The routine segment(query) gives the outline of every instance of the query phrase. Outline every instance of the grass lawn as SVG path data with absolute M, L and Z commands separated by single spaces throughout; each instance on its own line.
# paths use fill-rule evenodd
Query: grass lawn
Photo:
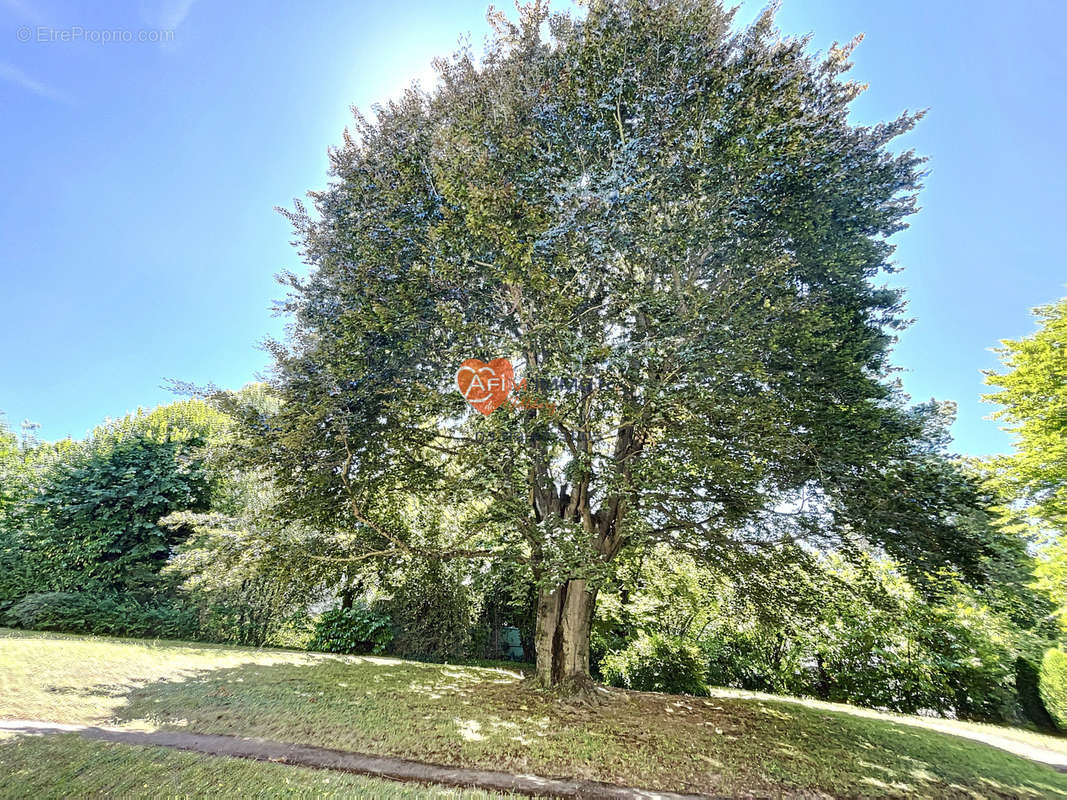
M 709 698 L 618 692 L 612 704 L 595 712 L 570 708 L 521 684 L 519 674 L 501 669 L 422 664 L 381 658 L 329 657 L 297 652 L 63 636 L 0 630 L 0 718 L 33 718 L 61 722 L 91 722 L 253 736 L 456 765 L 589 778 L 653 788 L 747 797 L 1067 798 L 1067 775 L 995 748 L 920 726 L 928 722 L 839 706 L 725 692 Z M 1062 740 L 1027 733 L 1026 742 L 1063 749 Z M 982 726 L 1011 736 L 1010 729 Z
M 378 800 L 489 800 L 502 796 L 470 791 L 429 788 L 338 773 L 221 757 L 214 757 L 165 749 L 86 741 L 73 734 L 49 736 L 0 738 L 0 799 L 37 800 L 96 797 L 149 798 L 175 797 L 256 798 L 335 798 L 372 797 Z

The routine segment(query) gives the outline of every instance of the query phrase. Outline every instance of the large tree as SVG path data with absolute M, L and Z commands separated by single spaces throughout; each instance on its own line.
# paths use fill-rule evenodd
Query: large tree
M 1003 340 L 998 351 L 1005 368 L 1003 372 L 987 371 L 987 383 L 1000 389 L 984 398 L 1002 405 L 994 417 L 1008 423 L 1008 430 L 1016 435 L 1016 453 L 992 460 L 993 482 L 1009 500 L 1003 508 L 1005 519 L 1018 530 L 1027 531 L 1038 544 L 1037 583 L 1056 604 L 1061 625 L 1067 629 L 1067 297 L 1055 303 L 1034 309 L 1040 327 L 1032 335 L 1016 340 Z
M 539 586 L 536 639 L 538 680 L 579 690 L 589 685 L 588 634 L 596 593 L 621 550 L 664 540 L 740 577 L 804 560 L 812 548 L 882 549 L 919 569 L 979 564 L 981 545 L 957 530 L 961 498 L 926 433 L 941 407 L 906 411 L 889 378 L 888 347 L 903 322 L 900 293 L 874 284 L 894 250 L 887 240 L 914 210 L 923 159 L 886 148 L 919 119 L 915 114 L 870 127 L 849 124 L 849 104 L 864 88 L 844 79 L 850 46 L 812 56 L 803 40 L 781 38 L 767 13 L 743 33 L 732 30 L 732 14 L 711 0 L 593 0 L 584 18 L 550 15 L 539 3 L 523 7 L 517 24 L 493 14 L 495 36 L 481 59 L 466 51 L 439 63 L 440 83 L 430 96 L 415 89 L 357 122 L 331 154 L 333 181 L 289 214 L 308 270 L 306 277 L 286 274 L 289 341 L 273 344 L 278 414 L 248 413 L 253 459 L 271 469 L 286 514 L 350 532 L 352 560 L 428 549 L 438 557 L 511 558 L 528 565 Z M 509 358 L 520 381 L 512 400 L 488 414 L 474 412 L 455 386 L 456 371 L 469 359 Z M 428 543 L 396 511 L 414 502 L 452 510 L 451 537 Z
M 987 383 L 1000 389 L 984 398 L 1003 406 L 993 416 L 1009 424 L 1008 430 L 1017 435 L 1015 455 L 999 461 L 1000 475 L 1011 495 L 1024 499 L 1027 513 L 1040 520 L 1042 524 L 1060 533 L 1067 530 L 1067 297 L 1056 303 L 1034 309 L 1040 330 L 1019 340 L 1004 340 L 997 350 L 1006 369 L 1001 374 L 990 370 L 986 374 Z

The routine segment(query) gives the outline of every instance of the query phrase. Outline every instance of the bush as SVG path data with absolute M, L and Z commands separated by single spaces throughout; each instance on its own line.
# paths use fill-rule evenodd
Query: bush
M 470 652 L 481 658 L 492 660 L 512 659 L 508 649 L 503 643 L 504 629 L 508 627 L 517 628 L 524 661 L 532 661 L 534 654 L 533 644 L 536 622 L 537 590 L 527 565 L 509 561 L 501 561 L 487 566 L 487 568 L 470 570 L 470 597 L 472 605 L 479 609 L 471 636 Z
M 1040 677 L 1040 665 L 1033 663 L 1028 657 L 1020 656 L 1016 660 L 1016 672 L 1015 683 L 1017 699 L 1024 721 L 1029 721 L 1041 729 L 1050 730 L 1055 728 L 1055 724 L 1047 710 L 1041 698 L 1039 689 Z
M 592 675 L 603 680 L 601 666 L 604 659 L 612 652 L 611 641 L 617 639 L 610 631 L 605 632 L 594 626 L 591 632 L 589 648 L 590 656 L 590 666 Z
M 93 592 L 105 595 L 154 594 L 167 587 L 158 574 L 173 550 L 190 532 L 182 528 L 163 529 L 158 523 L 163 516 L 180 510 L 207 510 L 215 479 L 204 460 L 203 444 L 217 414 L 194 400 L 134 415 L 98 427 L 86 441 L 70 447 L 45 469 L 40 479 L 40 490 L 25 504 L 30 523 L 20 535 L 23 556 L 34 567 L 36 591 L 75 593 Z M 205 417 L 190 423 L 190 417 Z
M 162 572 L 164 577 L 180 581 L 179 590 L 183 601 L 199 610 L 201 632 L 211 640 L 259 647 L 264 645 L 306 647 L 313 632 L 308 610 L 323 600 L 324 588 L 336 576 L 318 566 L 307 566 L 307 552 L 328 552 L 329 540 L 301 526 L 276 523 L 256 508 L 267 508 L 275 500 L 264 490 L 245 499 L 253 511 L 243 515 L 176 513 L 159 520 L 162 527 L 192 530 Z M 239 475 L 229 486 L 252 479 Z
M 804 694 L 809 693 L 803 682 L 808 678 L 799 663 L 803 653 L 797 645 L 764 628 L 744 629 L 723 625 L 702 641 L 700 646 L 707 668 L 706 681 L 712 685 L 783 694 Z
M 610 653 L 602 659 L 600 670 L 603 678 L 610 685 L 636 690 L 705 695 L 709 692 L 705 682 L 706 670 L 698 647 L 677 637 L 668 637 L 658 634 L 642 635 L 621 651 Z
M 318 621 L 308 646 L 309 650 L 334 653 L 353 653 L 360 654 L 384 652 L 393 639 L 393 635 L 390 618 L 363 605 L 356 605 L 348 609 L 337 609 L 325 612 Z
M 70 633 L 168 639 L 194 638 L 197 632 L 196 615 L 190 610 L 175 606 L 142 604 L 124 597 L 68 592 L 51 592 L 28 595 L 9 607 L 3 620 L 14 627 Z
M 464 583 L 464 574 L 458 565 L 426 560 L 413 560 L 395 575 L 391 585 L 392 597 L 383 606 L 391 616 L 398 633 L 390 651 L 402 657 L 438 661 L 451 661 L 464 659 L 470 656 L 474 606 L 470 590 Z
M 1058 728 L 1062 730 L 1067 730 L 1067 653 L 1057 648 L 1052 648 L 1045 653 L 1040 670 L 1039 689 L 1041 698 L 1047 710 Z
M 0 615 L 19 599 L 33 592 L 35 587 L 34 571 L 22 550 L 18 534 L 5 530 L 0 521 Z

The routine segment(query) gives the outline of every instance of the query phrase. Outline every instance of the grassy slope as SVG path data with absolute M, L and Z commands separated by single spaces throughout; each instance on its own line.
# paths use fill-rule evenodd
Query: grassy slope
M 614 703 L 595 713 L 570 708 L 520 685 L 517 675 L 506 670 L 421 664 L 384 659 L 332 658 L 295 652 L 0 632 L 0 717 L 182 728 L 205 733 L 233 733 L 453 764 L 592 778 L 650 787 L 749 796 L 798 795 L 1047 798 L 1067 798 L 1067 776 L 991 747 L 889 719 L 770 698 L 724 696 L 701 698 L 619 692 Z
M 425 787 L 377 780 L 352 775 L 220 757 L 211 757 L 159 748 L 137 747 L 84 740 L 72 734 L 68 735 L 0 739 L 0 800 L 31 798 L 38 800 L 97 797 L 147 798 L 176 797 L 253 798 L 337 798 L 372 797 L 381 800 L 492 800 L 500 795 Z

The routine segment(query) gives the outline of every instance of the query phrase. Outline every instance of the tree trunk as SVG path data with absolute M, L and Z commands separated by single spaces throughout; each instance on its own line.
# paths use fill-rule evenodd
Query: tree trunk
M 592 689 L 593 683 L 590 675 L 589 644 L 592 616 L 595 600 L 595 590 L 589 590 L 586 580 L 571 580 L 550 590 L 541 590 L 538 603 L 535 640 L 536 654 L 536 675 L 538 683 L 545 688 L 560 688 L 565 691 L 578 693 Z

